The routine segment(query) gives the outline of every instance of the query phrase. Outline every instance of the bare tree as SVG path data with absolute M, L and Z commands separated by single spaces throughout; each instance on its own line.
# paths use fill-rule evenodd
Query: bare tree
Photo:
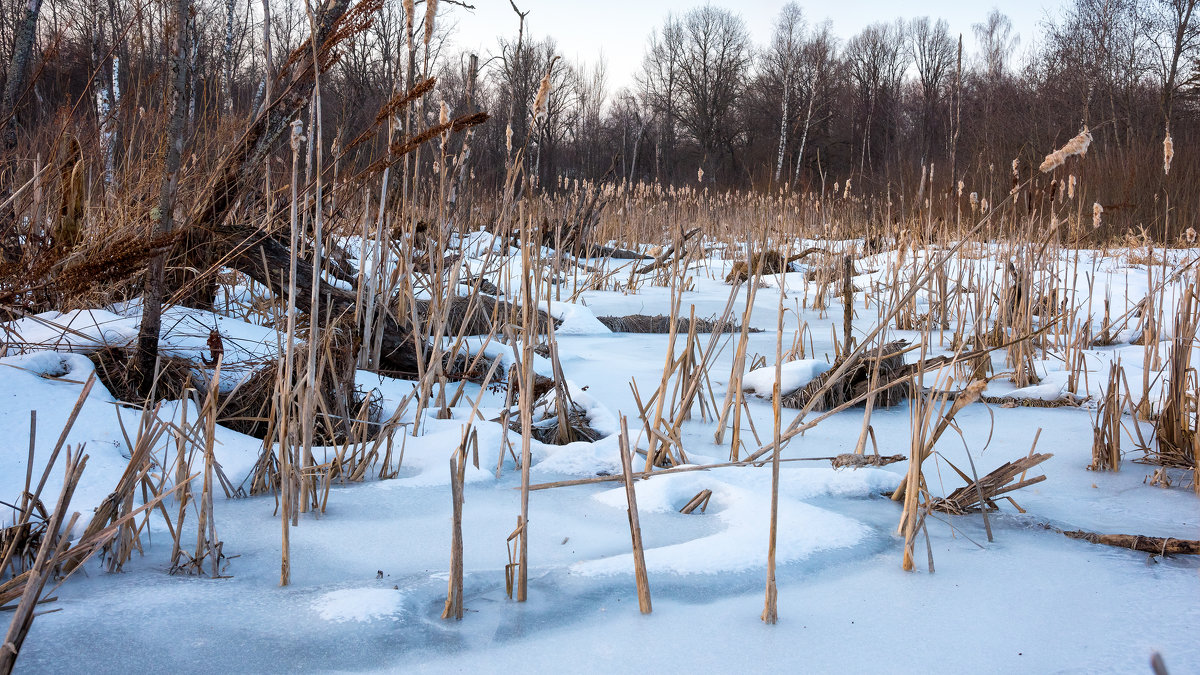
M 781 9 L 777 18 L 771 44 L 764 56 L 762 66 L 765 75 L 780 91 L 780 113 L 779 136 L 773 182 L 778 183 L 782 172 L 787 145 L 790 122 L 792 100 L 795 94 L 804 42 L 805 22 L 802 11 L 796 3 L 790 2 Z
M 876 23 L 869 25 L 848 41 L 845 51 L 845 56 L 858 101 L 860 112 L 862 135 L 860 146 L 859 173 L 863 173 L 873 164 L 872 137 L 881 133 L 880 144 L 886 144 L 895 134 L 896 111 L 895 106 L 903 73 L 910 63 L 904 48 L 905 38 L 903 21 L 894 24 Z
M 943 95 L 944 79 L 951 70 L 955 61 L 956 47 L 948 32 L 948 23 L 942 19 L 932 22 L 928 16 L 912 19 L 909 29 L 909 40 L 911 55 L 915 64 L 921 89 L 922 99 L 922 154 L 928 160 L 932 159 L 937 120 L 937 109 Z
M 168 96 L 169 123 L 167 152 L 157 214 L 151 214 L 154 219 L 154 234 L 168 234 L 174 229 L 173 214 L 176 203 L 178 180 L 184 137 L 184 125 L 187 107 L 184 101 L 189 70 L 187 46 L 190 0 L 176 0 L 172 17 L 174 33 L 170 66 L 171 75 Z M 153 387 L 161 323 L 161 305 L 164 294 L 166 253 L 160 253 L 153 259 L 145 281 L 141 321 L 135 364 L 140 382 L 140 393 L 146 397 Z
M 683 56 L 683 28 L 679 20 L 668 15 L 660 32 L 652 32 L 638 80 L 642 100 L 647 103 L 659 125 L 656 149 L 656 179 L 669 183 L 675 179 L 675 150 L 677 143 L 676 126 L 679 114 L 681 81 L 680 66 Z
M 998 81 L 1007 75 L 1009 55 L 1015 52 L 1020 43 L 1020 36 L 1013 33 L 1013 26 L 1010 18 L 994 7 L 983 22 L 973 24 L 972 28 L 978 47 L 978 57 L 985 76 L 992 81 Z
M 1166 125 L 1169 129 L 1174 103 L 1180 88 L 1180 65 L 1189 63 L 1194 58 L 1200 43 L 1200 23 L 1194 18 L 1198 0 L 1156 0 L 1150 9 L 1154 14 L 1152 21 L 1153 31 L 1152 42 L 1155 46 L 1162 113 Z
M 680 112 L 680 123 L 698 145 L 703 157 L 701 162 L 710 169 L 709 174 L 715 176 L 714 170 L 719 168 L 718 157 L 723 154 L 733 161 L 734 155 L 733 142 L 741 130 L 736 122 L 737 104 L 742 94 L 750 61 L 750 40 L 748 31 L 742 19 L 729 11 L 711 6 L 705 6 L 690 11 L 683 19 L 683 48 L 680 69 L 682 104 Z

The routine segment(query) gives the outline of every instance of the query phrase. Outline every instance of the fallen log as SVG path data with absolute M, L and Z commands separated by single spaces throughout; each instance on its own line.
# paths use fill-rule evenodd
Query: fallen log
M 1122 534 L 1102 534 L 1080 530 L 1070 531 L 1059 531 L 1069 538 L 1087 541 L 1094 544 L 1098 544 L 1144 552 L 1159 556 L 1176 555 L 1200 555 L 1200 540 L 1193 540 Z

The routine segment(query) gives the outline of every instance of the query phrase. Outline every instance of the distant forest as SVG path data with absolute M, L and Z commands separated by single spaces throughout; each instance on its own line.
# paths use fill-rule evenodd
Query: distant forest
M 1164 138 L 1170 133 L 1179 152 L 1171 176 L 1180 187 L 1175 203 L 1187 215 L 1197 212 L 1185 187 L 1198 175 L 1194 147 L 1200 32 L 1195 0 L 1075 0 L 1042 27 L 1029 49 L 1021 48 L 1010 21 L 999 9 L 981 14 L 971 36 L 953 35 L 937 16 L 879 21 L 850 36 L 834 35 L 815 7 L 783 6 L 768 43 L 756 45 L 737 10 L 708 4 L 664 19 L 647 32 L 642 67 L 630 86 L 614 87 L 603 62 L 581 63 L 563 59 L 554 37 L 529 34 L 519 2 L 491 51 L 474 55 L 453 50 L 447 23 L 432 20 L 439 3 L 407 0 L 357 0 L 373 6 L 367 28 L 342 45 L 320 85 L 323 142 L 338 155 L 341 171 L 369 163 L 389 142 L 384 133 L 358 139 L 360 132 L 374 126 L 390 98 L 433 76 L 437 85 L 406 122 L 420 127 L 480 109 L 492 118 L 476 129 L 471 148 L 474 185 L 492 188 L 504 179 L 507 148 L 528 143 L 526 175 L 537 190 L 559 190 L 567 180 L 607 180 L 746 190 L 838 191 L 897 200 L 959 190 L 1004 193 L 1015 177 L 1033 177 L 1043 156 L 1088 126 L 1094 138 L 1087 187 L 1109 214 L 1137 213 L 1139 222 L 1158 222 L 1159 194 L 1174 194 L 1162 169 Z M 164 102 L 170 89 L 175 3 L 120 0 L 4 0 L 0 5 L 0 54 L 7 58 L 0 111 L 7 173 L 26 176 L 66 130 L 104 161 L 90 168 L 89 181 L 117 180 L 163 150 Z M 184 158 L 203 163 L 263 105 L 267 80 L 306 38 L 322 12 L 295 0 L 183 0 L 188 20 L 183 60 L 188 91 Z M 533 120 L 534 98 L 547 73 L 551 84 L 544 114 Z M 453 11 L 461 23 L 473 20 L 465 3 L 441 0 L 441 12 Z M 431 169 L 437 158 L 428 152 L 418 160 Z

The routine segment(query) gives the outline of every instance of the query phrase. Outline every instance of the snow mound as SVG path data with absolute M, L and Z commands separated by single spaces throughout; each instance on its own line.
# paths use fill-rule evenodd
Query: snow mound
M 792 361 L 782 364 L 780 386 L 781 394 L 786 394 L 794 391 L 804 386 L 821 374 L 830 369 L 830 364 L 820 360 L 812 359 L 805 359 Z M 743 376 L 743 389 L 763 397 L 770 396 L 775 379 L 775 366 L 771 365 L 755 369 Z
M 665 518 L 644 519 L 642 523 L 647 569 L 652 573 L 684 575 L 747 571 L 764 566 L 769 528 L 770 498 L 770 471 L 735 469 L 665 475 L 637 483 L 638 508 L 642 514 L 670 514 Z M 821 551 L 853 546 L 869 536 L 871 530 L 859 521 L 800 501 L 823 495 L 860 496 L 895 487 L 898 475 L 879 470 L 836 472 L 830 469 L 791 469 L 781 474 L 776 560 L 781 564 L 799 561 Z M 677 518 L 694 518 L 699 516 L 673 513 L 704 488 L 712 491 L 706 513 L 718 521 L 718 530 L 712 534 L 667 546 L 655 546 L 655 541 L 670 536 L 670 524 Z M 571 571 L 588 577 L 627 573 L 633 571 L 632 556 L 628 553 L 574 564 Z M 594 498 L 606 505 L 622 509 L 626 507 L 624 487 L 601 492 Z

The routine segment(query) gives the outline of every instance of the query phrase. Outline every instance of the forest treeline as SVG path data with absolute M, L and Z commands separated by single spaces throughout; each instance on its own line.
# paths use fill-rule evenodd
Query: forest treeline
M 416 128 L 437 124 L 443 101 L 451 117 L 481 109 L 492 115 L 472 138 L 472 185 L 494 186 L 504 179 L 509 148 L 526 146 L 527 175 L 539 190 L 558 190 L 566 181 L 598 179 L 740 189 L 853 193 L 903 203 L 963 190 L 1000 199 L 1017 179 L 1037 182 L 1040 159 L 1087 126 L 1094 138 L 1086 185 L 1112 222 L 1148 226 L 1161 236 L 1169 201 L 1172 232 L 1190 225 L 1200 201 L 1188 188 L 1200 168 L 1189 149 L 1198 121 L 1196 101 L 1200 33 L 1195 0 L 1071 0 L 1033 36 L 1018 36 L 1002 11 L 983 12 L 971 35 L 952 34 L 945 20 L 925 16 L 874 22 L 852 36 L 835 35 L 816 6 L 784 5 L 768 42 L 756 45 L 737 10 L 709 4 L 664 18 L 648 31 L 641 67 L 633 81 L 617 87 L 603 61 L 574 63 L 560 54 L 575 51 L 528 30 L 520 2 L 491 49 L 474 55 L 455 48 L 453 25 L 473 20 L 469 4 L 455 1 L 358 0 L 377 5 L 368 27 L 342 46 L 320 85 L 323 140 L 344 171 L 369 163 L 390 140 L 382 133 L 363 139 L 394 95 L 435 76 L 435 89 L 413 113 Z M 165 153 L 165 105 L 170 91 L 175 4 L 134 0 L 4 0 L 0 5 L 0 53 L 8 57 L 0 105 L 6 180 L 15 185 L 68 134 L 99 159 L 88 166 L 88 186 L 137 180 L 146 162 Z M 263 104 L 269 78 L 307 37 L 313 16 L 299 0 L 187 0 L 184 55 L 187 111 L 184 156 L 194 167 L 215 154 Z M 1169 178 L 1162 170 L 1164 137 L 1172 135 L 1178 154 Z M 551 83 L 544 113 L 533 119 L 534 99 L 544 77 Z M 456 21 L 425 21 L 438 10 Z M 278 169 L 286 180 L 285 149 L 280 149 Z M 436 158 L 429 152 L 419 160 L 431 168 Z

